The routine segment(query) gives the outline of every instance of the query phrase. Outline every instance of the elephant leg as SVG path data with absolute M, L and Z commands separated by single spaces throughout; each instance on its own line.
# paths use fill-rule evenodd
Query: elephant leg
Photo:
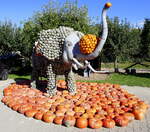
M 34 69 L 33 69 L 31 77 L 31 88 L 37 88 L 37 86 L 35 85 L 37 85 L 39 80 L 38 71 Z
M 72 68 L 70 71 L 65 73 L 65 79 L 67 86 L 68 90 L 72 95 L 76 93 L 76 82 L 74 77 L 74 73 L 72 72 Z
M 47 68 L 47 77 L 48 81 L 47 88 L 47 94 L 48 92 L 49 96 L 52 96 L 56 94 L 57 87 L 56 86 L 56 75 L 54 70 L 53 72 L 52 64 L 49 64 Z

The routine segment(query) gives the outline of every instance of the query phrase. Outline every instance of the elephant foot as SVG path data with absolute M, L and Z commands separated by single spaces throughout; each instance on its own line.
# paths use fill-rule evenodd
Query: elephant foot
M 48 88 L 47 93 L 46 95 L 50 97 L 56 95 L 56 89 L 51 89 L 53 90 L 49 89 Z
M 68 90 L 71 95 L 75 95 L 77 92 L 75 88 L 69 88 Z
M 34 81 L 30 83 L 30 87 L 36 89 L 36 82 Z
M 72 92 L 69 91 L 70 95 L 75 95 L 77 92 L 76 91 Z

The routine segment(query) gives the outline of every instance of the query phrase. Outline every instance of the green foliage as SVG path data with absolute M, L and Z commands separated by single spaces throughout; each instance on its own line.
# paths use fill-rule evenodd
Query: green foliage
M 118 17 L 114 17 L 113 19 L 109 19 L 108 17 L 108 22 L 109 32 L 106 44 L 105 44 L 103 52 L 103 60 L 106 62 L 113 62 L 117 61 L 121 62 L 128 61 L 136 61 L 136 55 L 138 52 L 139 51 L 140 37 L 141 30 L 139 29 L 133 28 L 129 22 L 125 19 L 125 20 L 120 21 Z
M 38 27 L 31 21 L 29 21 L 25 23 L 23 28 L 22 31 L 22 48 L 21 52 L 24 56 L 29 57 L 31 56 L 33 45 L 34 43 L 37 39 L 37 34 L 38 34 L 40 30 L 39 27 Z
M 38 13 L 34 18 L 35 21 L 41 28 L 42 29 L 56 28 L 60 26 L 68 26 L 74 28 L 76 30 L 82 31 L 82 32 L 86 33 L 88 30 L 89 20 L 88 15 L 88 11 L 86 6 L 78 7 L 78 5 L 77 1 L 72 1 L 74 2 L 68 1 L 66 1 L 62 6 L 61 4 L 54 1 L 50 1 L 43 9 L 42 12 Z
M 144 27 L 142 31 L 141 38 L 141 43 L 140 47 L 141 51 L 140 49 L 140 55 L 143 61 L 144 60 L 150 61 L 150 19 L 145 19 Z
M 124 61 L 135 62 L 141 62 L 139 61 L 140 59 L 138 56 L 138 52 L 139 54 L 141 40 L 140 36 L 141 32 L 141 29 L 132 28 L 129 33 L 128 42 L 130 43 L 126 43 L 126 47 L 125 48 L 127 49 L 126 52 L 123 52 L 123 56 L 127 58 L 123 60 L 126 60 Z
M 7 21 L 3 22 L 0 22 L 0 52 L 1 54 L 6 53 L 13 51 L 18 51 L 20 49 L 21 43 L 21 29 L 12 24 L 11 21 Z

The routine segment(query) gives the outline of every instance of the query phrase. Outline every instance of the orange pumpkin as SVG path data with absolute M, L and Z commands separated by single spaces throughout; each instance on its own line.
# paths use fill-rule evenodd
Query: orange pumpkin
M 75 112 L 73 110 L 70 110 L 66 111 L 65 115 L 74 116 Z
M 20 108 L 18 107 L 21 107 L 21 104 L 17 104 L 15 105 L 11 108 L 15 111 L 16 111 Z
M 31 110 L 27 110 L 25 113 L 25 116 L 29 117 L 33 117 L 38 111 L 33 109 L 29 109 Z
M 144 119 L 144 112 L 138 109 L 137 109 L 133 111 L 133 113 L 135 117 L 136 120 L 140 120 Z
M 87 118 L 81 117 L 80 117 L 76 119 L 76 127 L 81 128 L 86 128 L 88 126 L 88 122 Z
M 9 88 L 5 88 L 4 91 L 4 96 L 7 96 L 12 95 L 12 89 Z
M 111 119 L 107 118 L 106 117 L 103 121 L 103 126 L 107 128 L 114 128 L 115 126 L 115 121 Z
M 109 2 L 105 4 L 105 7 L 109 8 L 110 7 L 113 5 Z
M 90 113 L 95 114 L 96 113 L 96 109 L 94 108 L 90 108 L 92 109 L 88 109 L 87 108 L 86 113 Z
M 17 111 L 22 114 L 24 114 L 25 111 L 32 109 L 32 106 L 28 104 L 24 104 L 20 106 Z
M 13 102 L 9 102 L 8 107 L 12 108 L 13 106 L 17 104 L 17 102 L 15 101 L 11 101 Z
M 65 112 L 60 110 L 56 110 L 58 111 L 55 111 L 56 116 L 64 116 Z
M 134 114 L 130 113 L 125 113 L 123 114 L 124 118 L 125 118 L 130 122 L 134 120 L 135 119 Z
M 102 121 L 96 118 L 90 118 L 88 121 L 88 125 L 89 127 L 95 129 L 103 127 L 102 126 Z
M 63 124 L 67 127 L 74 126 L 76 122 L 76 120 L 74 116 L 65 116 L 63 120 Z
M 58 125 L 61 125 L 63 122 L 64 116 L 56 116 L 54 119 L 54 123 Z
M 42 120 L 42 119 L 44 112 L 40 111 L 38 112 L 34 115 L 34 118 L 38 120 Z
M 55 117 L 55 115 L 51 112 L 47 111 L 49 112 L 44 113 L 42 119 L 44 122 L 49 123 L 53 122 L 53 121 Z
M 116 116 L 115 119 L 116 125 L 123 127 L 128 125 L 129 121 L 127 117 L 126 119 L 124 116 Z

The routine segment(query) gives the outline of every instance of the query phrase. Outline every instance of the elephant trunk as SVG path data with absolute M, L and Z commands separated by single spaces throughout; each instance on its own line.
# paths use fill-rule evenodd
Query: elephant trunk
M 104 8 L 103 7 L 102 16 L 102 34 L 100 38 L 101 38 L 100 42 L 98 43 L 97 47 L 93 53 L 91 54 L 93 54 L 93 58 L 96 58 L 98 56 L 102 49 L 106 41 L 108 33 L 108 27 L 106 19 L 106 14 L 108 7 L 107 9 L 106 4 Z
M 102 35 L 100 37 L 101 39 L 96 48 L 91 54 L 87 55 L 81 54 L 78 56 L 77 57 L 78 59 L 85 60 L 89 60 L 93 59 L 97 57 L 101 51 L 106 41 L 108 33 L 108 28 L 106 18 L 107 8 L 108 10 L 111 5 L 111 3 L 106 3 L 103 9 L 102 14 Z

